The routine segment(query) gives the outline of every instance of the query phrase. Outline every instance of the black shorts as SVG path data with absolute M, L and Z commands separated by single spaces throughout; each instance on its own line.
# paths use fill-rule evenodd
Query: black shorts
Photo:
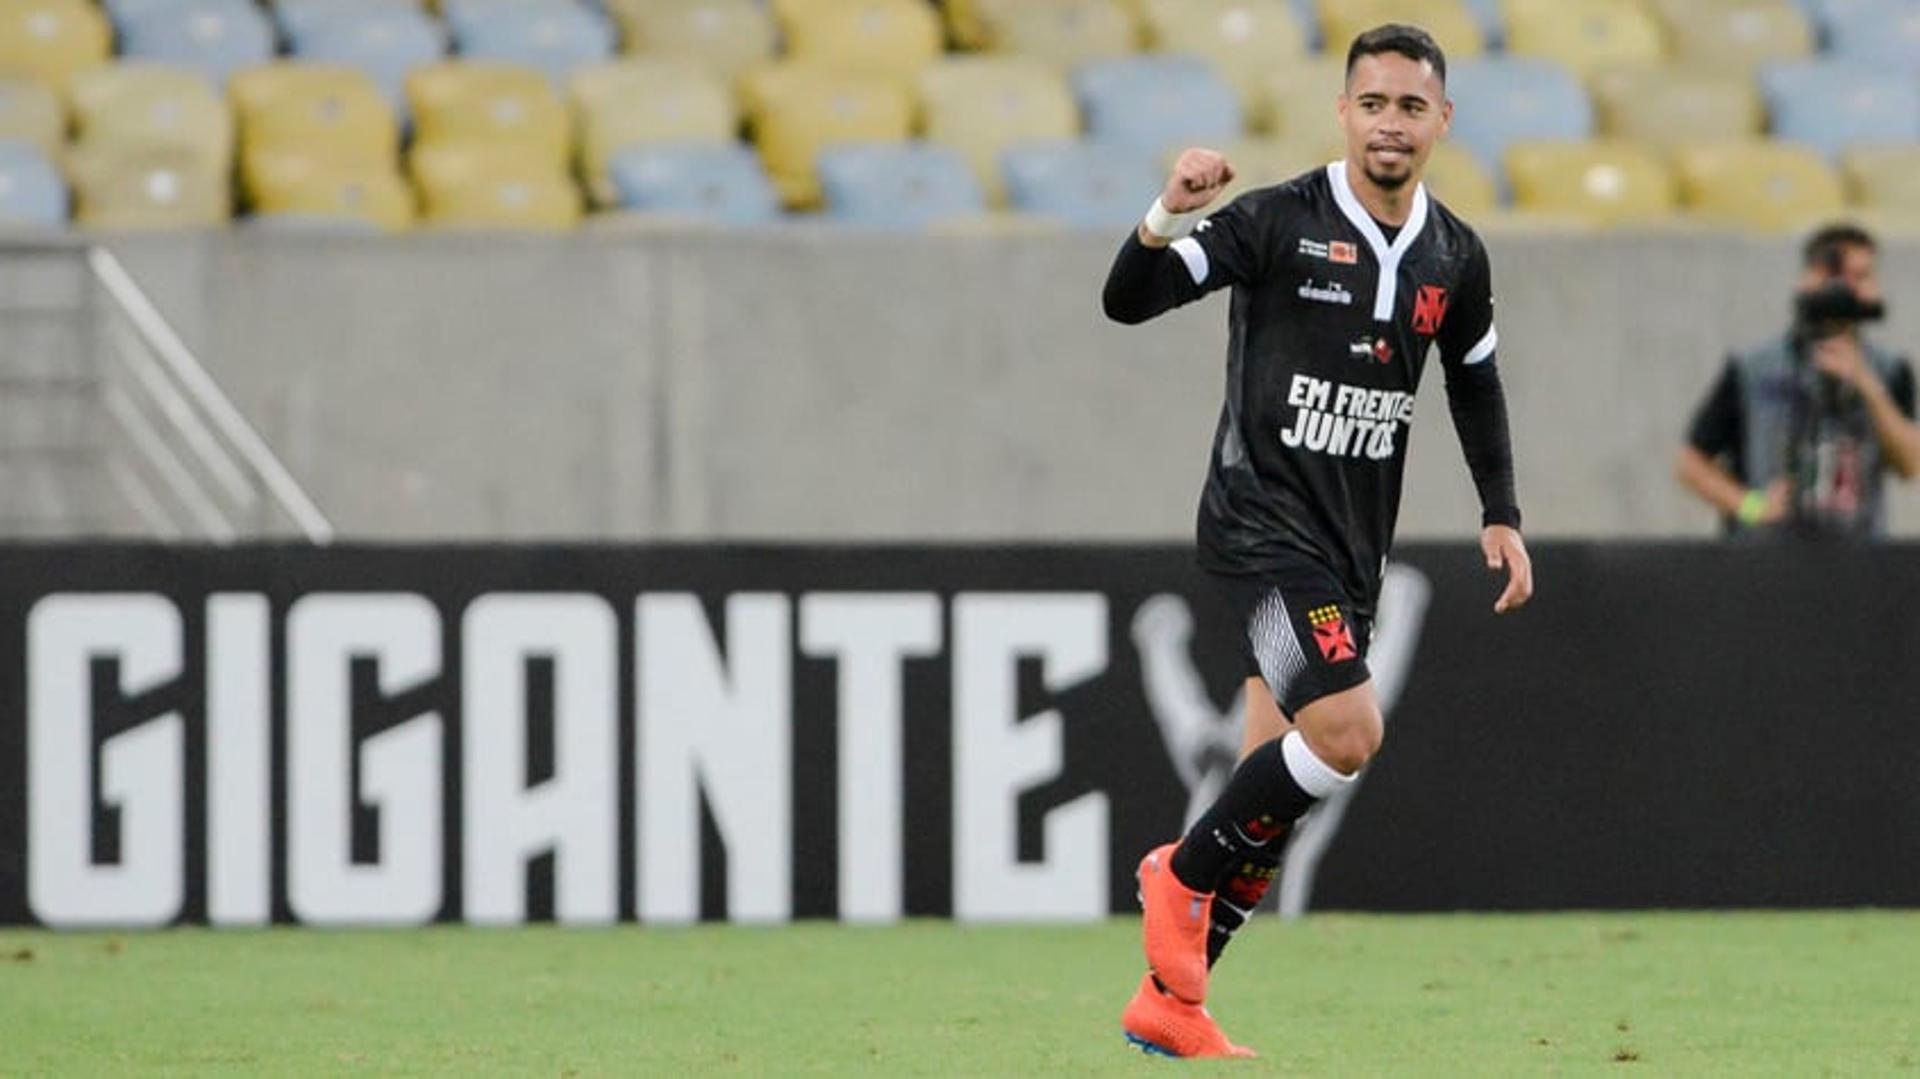
M 1263 678 L 1284 714 L 1290 717 L 1315 700 L 1361 685 L 1371 678 L 1365 661 L 1372 627 L 1328 568 L 1303 555 L 1257 575 L 1235 576 L 1212 573 L 1236 621 L 1245 677 Z

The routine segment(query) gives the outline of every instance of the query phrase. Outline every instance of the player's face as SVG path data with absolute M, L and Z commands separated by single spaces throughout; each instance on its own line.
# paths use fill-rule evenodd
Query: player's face
M 1418 180 L 1435 143 L 1447 133 L 1453 109 L 1442 84 L 1429 63 L 1391 52 L 1361 57 L 1354 65 L 1337 110 L 1346 136 L 1348 167 L 1359 167 L 1375 185 L 1392 191 Z

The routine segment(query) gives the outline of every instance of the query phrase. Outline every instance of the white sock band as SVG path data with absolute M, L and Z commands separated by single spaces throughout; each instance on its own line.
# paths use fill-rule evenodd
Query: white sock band
M 1168 210 L 1157 196 L 1145 217 L 1144 224 L 1148 232 L 1162 239 L 1171 240 L 1183 238 L 1190 234 L 1204 211 L 1196 210 L 1176 214 Z
M 1296 729 L 1285 735 L 1281 744 L 1283 759 L 1292 778 L 1306 793 L 1317 799 L 1324 798 L 1353 781 L 1353 776 L 1340 773 L 1316 756 Z

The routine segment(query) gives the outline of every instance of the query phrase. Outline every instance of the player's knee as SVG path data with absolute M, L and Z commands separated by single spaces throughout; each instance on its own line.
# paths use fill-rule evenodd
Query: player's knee
M 1362 769 L 1378 752 L 1383 741 L 1384 725 L 1377 711 L 1354 717 L 1351 721 L 1333 726 L 1320 732 L 1310 743 L 1312 749 L 1328 766 L 1345 775 L 1353 775 Z

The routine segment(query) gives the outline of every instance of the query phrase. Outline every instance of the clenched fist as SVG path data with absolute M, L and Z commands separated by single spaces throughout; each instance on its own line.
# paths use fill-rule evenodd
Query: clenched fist
M 1161 201 L 1167 211 L 1178 214 L 1201 209 L 1210 204 L 1235 177 L 1235 171 L 1230 162 L 1220 153 L 1202 148 L 1192 148 L 1184 151 L 1177 160 L 1172 174 L 1161 196 Z

